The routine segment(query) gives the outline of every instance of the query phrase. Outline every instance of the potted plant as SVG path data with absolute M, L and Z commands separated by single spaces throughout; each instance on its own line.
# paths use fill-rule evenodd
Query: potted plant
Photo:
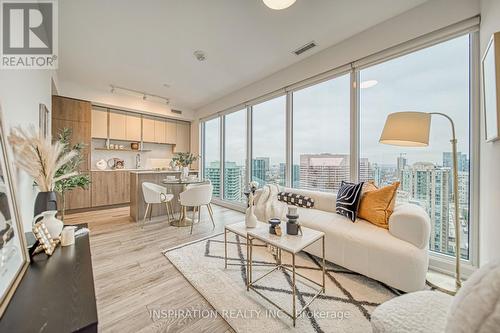
M 56 174 L 56 178 L 66 174 L 74 174 L 71 177 L 59 179 L 55 185 L 55 191 L 60 194 L 61 200 L 61 219 L 64 221 L 66 205 L 66 196 L 67 192 L 76 189 L 76 188 L 87 189 L 91 181 L 89 175 L 80 173 L 80 166 L 83 161 L 82 151 L 85 145 L 81 143 L 74 144 L 73 146 L 70 145 L 72 130 L 67 128 L 63 128 L 58 135 L 58 141 L 64 146 L 63 153 L 68 153 L 72 151 L 76 152 L 75 156 L 57 170 Z
M 193 163 L 200 157 L 191 153 L 176 153 L 176 154 L 172 159 L 172 163 L 176 166 L 181 167 L 182 172 L 181 175 L 182 178 L 187 178 L 187 177 L 189 173 L 189 168 L 191 165 Z

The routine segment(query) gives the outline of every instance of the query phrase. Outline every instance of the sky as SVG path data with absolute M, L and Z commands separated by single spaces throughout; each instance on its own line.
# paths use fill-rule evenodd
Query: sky
M 450 126 L 444 118 L 433 115 L 429 148 L 403 148 L 385 145 L 378 143 L 388 113 L 403 111 L 441 112 L 452 117 L 455 122 L 459 151 L 468 154 L 469 140 L 469 39 L 467 35 L 361 70 L 360 74 L 361 82 L 368 80 L 377 80 L 378 84 L 371 88 L 361 89 L 360 96 L 360 156 L 369 158 L 369 162 L 390 165 L 394 165 L 400 153 L 405 153 L 409 163 L 426 161 L 442 164 L 442 152 L 451 150 L 450 141 L 451 133 Z M 335 153 L 348 154 L 350 138 L 349 129 L 350 115 L 349 74 L 297 91 L 293 95 L 293 153 L 294 163 L 298 165 L 300 153 Z M 284 95 L 253 106 L 253 157 L 271 157 L 271 164 L 277 164 L 285 161 L 285 117 L 286 99 Z M 245 158 L 246 122 L 245 110 L 226 116 L 226 160 L 244 163 Z M 218 160 L 219 144 L 218 132 L 219 128 L 217 119 L 206 123 L 206 141 L 207 161 Z

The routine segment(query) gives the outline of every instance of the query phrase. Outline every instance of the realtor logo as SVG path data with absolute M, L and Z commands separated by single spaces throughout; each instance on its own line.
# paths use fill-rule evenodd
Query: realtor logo
M 0 0 L 1 8 L 1 16 L 2 21 L 1 28 L 1 69 L 53 69 L 57 68 L 57 3 L 54 1 L 24 1 Z

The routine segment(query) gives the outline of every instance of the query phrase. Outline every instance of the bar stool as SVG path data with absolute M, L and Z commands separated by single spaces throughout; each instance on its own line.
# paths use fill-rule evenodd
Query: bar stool
M 179 195 L 180 199 L 180 204 L 185 207 L 193 207 L 193 220 L 191 225 L 191 229 L 190 233 L 192 234 L 194 222 L 194 217 L 198 212 L 198 223 L 201 219 L 201 206 L 206 206 L 209 213 L 210 218 L 214 229 L 215 225 L 213 217 L 213 211 L 211 205 L 213 186 L 210 184 L 204 184 L 202 185 L 193 186 L 188 188 Z
M 168 194 L 166 188 L 157 184 L 148 182 L 142 183 L 142 187 L 144 199 L 147 205 L 144 216 L 143 223 L 144 225 L 149 209 L 150 217 L 150 221 L 151 219 L 152 209 L 151 204 L 165 204 L 167 211 L 167 216 L 168 222 L 171 222 L 174 218 L 172 206 L 172 200 L 175 196 L 172 194 Z

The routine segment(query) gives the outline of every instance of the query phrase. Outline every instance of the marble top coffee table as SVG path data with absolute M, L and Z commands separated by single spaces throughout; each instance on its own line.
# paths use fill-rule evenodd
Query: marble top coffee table
M 290 235 L 286 234 L 286 225 L 282 223 L 283 234 L 280 236 L 269 233 L 269 228 L 260 228 L 248 229 L 246 236 L 247 240 L 247 258 L 248 276 L 247 291 L 252 290 L 276 307 L 292 318 L 294 328 L 297 319 L 306 308 L 321 294 L 325 292 L 325 235 L 323 232 L 301 226 L 302 235 Z M 258 289 L 254 287 L 255 283 L 278 269 L 286 270 L 292 273 L 292 311 L 291 313 L 279 306 L 269 298 L 261 293 Z M 320 240 L 322 241 L 322 282 L 319 283 L 301 274 L 296 272 L 296 255 L 310 245 Z M 253 266 L 252 262 L 253 258 L 253 246 L 255 240 L 259 241 L 277 248 L 278 252 L 277 259 L 277 264 L 274 268 L 255 280 L 253 280 Z M 320 287 L 320 289 L 316 289 L 316 294 L 301 310 L 297 311 L 296 306 L 296 275 Z M 291 268 L 281 263 L 281 251 L 289 253 L 292 259 Z

